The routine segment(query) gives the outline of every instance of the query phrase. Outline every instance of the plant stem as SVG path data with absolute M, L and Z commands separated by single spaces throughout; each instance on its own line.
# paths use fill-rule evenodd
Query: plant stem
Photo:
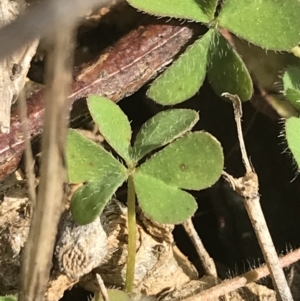
M 128 210 L 128 253 L 127 266 L 126 275 L 125 290 L 127 293 L 131 293 L 133 289 L 134 278 L 135 270 L 136 248 L 136 221 L 135 198 L 135 192 L 133 180 L 133 177 L 130 175 L 128 178 L 127 204 Z

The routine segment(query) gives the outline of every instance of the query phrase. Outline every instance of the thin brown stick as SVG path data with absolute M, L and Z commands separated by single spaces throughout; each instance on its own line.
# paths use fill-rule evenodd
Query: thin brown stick
M 193 243 L 195 248 L 197 252 L 203 267 L 206 274 L 212 276 L 217 277 L 217 272 L 215 264 L 213 260 L 205 248 L 198 234 L 195 229 L 191 219 L 188 219 L 187 221 L 183 223 L 183 227 Z
M 264 266 L 257 268 L 246 273 L 233 279 L 224 281 L 224 282 L 202 292 L 185 299 L 182 301 L 196 301 L 205 300 L 207 301 L 212 300 L 216 300 L 220 296 L 225 295 L 231 292 L 241 288 L 248 284 L 259 280 L 264 277 L 268 276 L 270 274 L 269 269 L 265 264 Z M 300 249 L 297 249 L 279 259 L 281 267 L 286 267 L 300 260 Z
M 279 259 L 270 234 L 260 203 L 259 192 L 258 177 L 254 170 L 250 164 L 245 147 L 241 124 L 242 111 L 241 102 L 238 96 L 227 93 L 223 93 L 223 96 L 228 97 L 233 103 L 235 117 L 240 145 L 242 154 L 242 158 L 246 169 L 246 173 L 244 177 L 236 179 L 229 175 L 226 177 L 235 190 L 242 196 L 244 203 L 246 209 L 253 227 L 261 249 L 266 263 L 269 269 L 273 284 L 279 298 L 283 301 L 292 301 L 293 299 L 292 295 L 283 271 L 280 264 Z
M 243 115 L 241 102 L 238 96 L 229 94 L 230 93 L 224 93 L 221 95 L 228 98 L 232 101 L 234 109 L 234 115 L 236 123 L 238 136 L 238 139 L 242 155 L 242 159 L 245 167 L 246 169 L 246 173 L 251 172 L 252 172 L 252 168 L 250 164 L 250 162 L 248 158 L 244 141 L 243 136 L 243 132 L 241 124 L 241 120 L 242 116 Z
M 247 137 L 248 132 L 252 129 L 254 123 L 256 122 L 258 114 L 259 111 L 256 109 L 250 120 L 250 121 L 247 127 L 243 132 L 243 136 L 246 137 Z M 239 141 L 236 141 L 230 150 L 226 155 L 225 161 L 229 160 L 231 157 L 239 147 Z
M 42 141 L 42 149 L 41 172 L 40 183 L 36 207 L 33 213 L 32 221 L 27 242 L 25 248 L 25 254 L 22 260 L 22 274 L 21 291 L 17 300 L 21 301 L 44 300 L 44 295 L 46 291 L 51 265 L 58 223 L 63 209 L 63 183 L 66 179 L 64 161 L 64 153 L 67 129 L 67 119 L 69 108 L 68 102 L 66 101 L 71 81 L 71 66 L 69 57 L 73 50 L 73 31 L 71 27 L 66 27 L 56 31 L 54 38 L 54 48 L 49 59 L 47 68 L 48 72 L 48 77 L 50 84 L 45 97 L 45 114 L 44 133 Z M 55 9 L 60 9 L 58 5 Z
M 105 285 L 100 275 L 98 274 L 96 274 L 96 277 L 97 283 L 99 287 L 99 292 L 101 295 L 103 299 L 103 301 L 110 301 Z M 96 300 L 98 299 L 96 298 L 95 298 Z
M 31 202 L 31 217 L 33 212 L 36 205 L 36 200 L 35 181 L 34 166 L 34 162 L 31 145 L 30 139 L 30 135 L 29 124 L 27 116 L 27 110 L 25 97 L 24 92 L 21 92 L 19 96 L 18 102 L 20 115 L 21 125 L 23 133 L 25 149 L 25 158 L 26 174 L 27 184 L 28 188 L 29 198 Z

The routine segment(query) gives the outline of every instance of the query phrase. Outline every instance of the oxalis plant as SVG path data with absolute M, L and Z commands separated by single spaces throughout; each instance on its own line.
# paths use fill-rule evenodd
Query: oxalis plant
M 285 72 L 283 76 L 283 81 L 284 91 L 283 91 L 286 97 L 296 109 L 298 111 L 298 115 L 289 118 L 285 120 L 285 130 L 283 134 L 286 139 L 288 147 L 292 153 L 294 159 L 297 167 L 297 173 L 300 173 L 300 117 L 299 119 L 300 113 L 300 69 L 296 67 L 289 67 Z
M 117 105 L 108 99 L 97 96 L 90 96 L 87 101 L 89 110 L 102 135 L 117 155 L 117 158 L 113 154 L 75 130 L 69 130 L 67 140 L 67 150 L 66 154 L 69 178 L 69 183 L 86 183 L 74 192 L 71 202 L 71 210 L 74 220 L 79 224 L 83 225 L 91 222 L 99 216 L 118 188 L 126 181 L 128 186 L 127 196 L 128 218 L 128 256 L 125 289 L 128 293 L 132 291 L 134 277 L 136 244 L 136 223 L 135 216 L 136 196 L 140 207 L 146 216 L 154 221 L 167 224 L 179 224 L 191 217 L 197 209 L 197 205 L 193 196 L 184 190 L 199 190 L 209 187 L 215 183 L 221 175 L 223 167 L 223 153 L 220 143 L 209 133 L 202 131 L 190 132 L 200 117 L 196 111 L 188 109 L 170 109 L 157 114 L 143 125 L 133 141 L 130 124 L 127 117 Z M 158 148 L 162 150 L 152 153 Z
M 300 2 L 295 0 L 251 0 L 227 0 L 221 1 L 211 0 L 127 0 L 129 4 L 140 10 L 156 16 L 190 20 L 207 25 L 208 31 L 198 39 L 159 77 L 153 83 L 147 92 L 148 96 L 159 104 L 170 105 L 182 102 L 196 94 L 207 75 L 213 89 L 219 96 L 224 92 L 238 95 L 242 102 L 250 99 L 253 92 L 253 85 L 248 71 L 242 59 L 222 35 L 222 31 L 226 30 L 247 41 L 268 50 L 281 51 L 289 50 L 298 45 L 300 38 L 299 32 L 300 24 Z M 219 2 L 220 7 L 216 8 Z

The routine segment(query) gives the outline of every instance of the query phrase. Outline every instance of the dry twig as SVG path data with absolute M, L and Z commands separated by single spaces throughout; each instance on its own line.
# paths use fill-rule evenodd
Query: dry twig
M 198 254 L 205 272 L 208 276 L 209 275 L 213 276 L 217 278 L 217 272 L 215 264 L 213 260 L 208 253 L 203 244 L 198 234 L 195 229 L 191 219 L 188 219 L 187 221 L 183 223 L 183 227 L 193 243 L 196 250 Z
M 43 300 L 49 276 L 58 223 L 63 209 L 63 183 L 65 179 L 64 152 L 64 147 L 66 139 L 68 108 L 67 96 L 70 89 L 72 64 L 70 64 L 70 55 L 73 49 L 73 27 L 69 26 L 62 29 L 57 30 L 53 40 L 55 45 L 48 62 L 48 77 L 51 81 L 45 97 L 45 114 L 44 133 L 42 141 L 41 177 L 37 202 L 33 215 L 28 240 L 25 247 L 25 253 L 22 262 L 22 277 L 21 290 L 18 300 L 22 301 Z M 59 11 L 59 4 L 55 9 Z
M 102 296 L 103 300 L 106 301 L 110 301 L 105 285 L 100 275 L 101 274 L 96 274 L 97 284 L 98 282 L 99 287 L 99 291 Z
M 278 295 L 282 301 L 289 301 L 294 300 L 292 296 L 283 271 L 280 265 L 279 259 L 269 232 L 260 203 L 258 177 L 250 163 L 247 154 L 244 142 L 241 124 L 242 111 L 241 102 L 238 96 L 227 93 L 223 93 L 223 96 L 227 97 L 233 102 L 235 119 L 237 127 L 238 137 L 242 154 L 242 157 L 246 171 L 246 173 L 243 177 L 236 179 L 224 172 L 225 177 L 231 185 L 244 200 L 244 204 L 255 232 L 265 260 L 270 272 L 273 284 Z
M 30 139 L 30 135 L 29 124 L 27 116 L 27 108 L 26 103 L 25 96 L 24 92 L 21 92 L 18 102 L 20 115 L 21 124 L 24 138 L 25 152 L 25 157 L 26 175 L 28 187 L 29 198 L 31 201 L 31 217 L 33 212 L 36 205 L 36 200 L 35 181 L 34 166 L 34 162 L 31 145 Z
M 184 299 L 184 301 L 196 301 L 205 300 L 207 301 L 212 300 L 216 300 L 220 296 L 225 295 L 231 292 L 239 289 L 243 287 L 252 282 L 258 281 L 262 278 L 267 276 L 270 274 L 269 269 L 265 264 L 264 266 L 257 268 L 246 273 L 240 276 L 234 278 L 230 280 L 225 281 L 217 285 L 191 297 Z M 297 249 L 279 259 L 281 267 L 286 267 L 300 260 L 300 249 Z

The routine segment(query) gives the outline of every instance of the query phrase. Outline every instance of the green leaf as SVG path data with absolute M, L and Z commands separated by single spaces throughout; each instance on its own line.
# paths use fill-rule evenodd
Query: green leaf
M 210 67 L 208 70 L 208 77 L 210 81 L 212 87 L 216 93 L 216 94 L 220 95 L 225 92 L 232 94 L 236 94 L 240 97 L 241 101 L 245 101 L 249 99 L 252 95 L 253 91 L 253 87 L 251 78 L 249 73 L 244 63 L 240 57 L 226 40 L 219 32 L 215 32 L 213 47 L 212 46 L 210 61 Z
M 126 177 L 121 175 L 116 176 L 112 174 L 107 176 L 100 182 L 90 182 L 82 186 L 76 190 L 72 197 L 71 202 L 71 212 L 74 219 L 79 225 L 83 225 L 88 224 L 95 220 L 102 212 L 105 207 L 116 191 L 118 187 L 120 187 L 126 179 Z
M 126 169 L 121 163 L 102 147 L 91 141 L 75 130 L 69 130 L 67 138 L 67 144 L 66 157 L 68 169 L 69 181 L 71 183 L 78 183 L 88 181 L 96 181 L 101 182 L 107 175 L 114 174 L 117 178 L 120 175 L 125 176 L 127 173 Z
M 300 111 L 300 69 L 296 67 L 289 67 L 285 72 L 283 77 L 284 91 L 287 98 L 295 108 L 299 111 Z
M 138 170 L 134 175 L 134 184 L 139 204 L 143 212 L 151 219 L 157 222 L 168 224 L 178 224 L 185 221 L 194 214 L 197 208 L 197 204 L 194 198 L 188 193 L 167 184 L 161 180 L 144 173 L 143 170 Z
M 205 79 L 208 56 L 213 31 L 209 30 L 202 38 L 198 40 L 186 50 L 184 54 L 180 56 L 178 60 L 173 63 L 165 72 L 156 79 L 147 92 L 147 96 L 149 97 L 158 103 L 164 105 L 173 105 L 184 101 L 196 94 Z
M 120 108 L 117 104 L 106 98 L 94 95 L 88 97 L 88 105 L 89 109 L 94 121 L 98 124 L 100 132 L 111 146 L 126 162 L 130 161 L 129 150 L 130 146 L 131 134 L 131 129 L 130 124 L 127 117 Z
M 129 4 L 138 9 L 146 12 L 153 15 L 160 16 L 165 16 L 177 18 L 183 18 L 205 23 L 210 22 L 214 17 L 214 13 L 216 9 L 217 0 L 157 0 L 126 0 Z
M 0 296 L 0 301 L 17 301 L 17 297 L 12 295 L 9 295 L 5 296 Z
M 223 168 L 223 163 L 224 159 L 221 145 L 213 136 L 205 132 L 195 132 L 193 133 L 189 133 L 173 142 L 162 150 L 154 155 L 147 161 L 141 165 L 138 169 L 142 173 L 158 179 L 170 185 L 180 188 L 194 190 L 199 190 L 209 187 L 215 183 L 221 175 Z
M 298 170 L 300 170 L 300 118 L 295 117 L 291 117 L 286 120 L 285 125 L 285 133 L 288 146 L 293 155 L 294 158 L 298 166 Z
M 219 25 L 225 28 L 240 37 L 245 39 L 250 42 L 263 48 L 273 50 L 289 50 L 295 46 L 297 46 L 300 41 L 300 1 L 296 0 L 225 0 L 218 18 Z
M 110 301 L 131 301 L 130 297 L 124 292 L 116 289 L 107 289 L 107 291 L 109 298 Z M 94 301 L 103 301 L 103 298 L 100 296 L 96 296 L 91 300 Z
M 170 110 L 163 111 L 157 114 L 146 122 L 141 128 L 136 137 L 133 149 L 133 156 L 137 161 L 144 157 L 148 153 L 169 143 L 175 139 L 181 136 L 188 131 L 190 131 L 199 119 L 199 115 L 196 111 L 188 109 L 172 109 Z

